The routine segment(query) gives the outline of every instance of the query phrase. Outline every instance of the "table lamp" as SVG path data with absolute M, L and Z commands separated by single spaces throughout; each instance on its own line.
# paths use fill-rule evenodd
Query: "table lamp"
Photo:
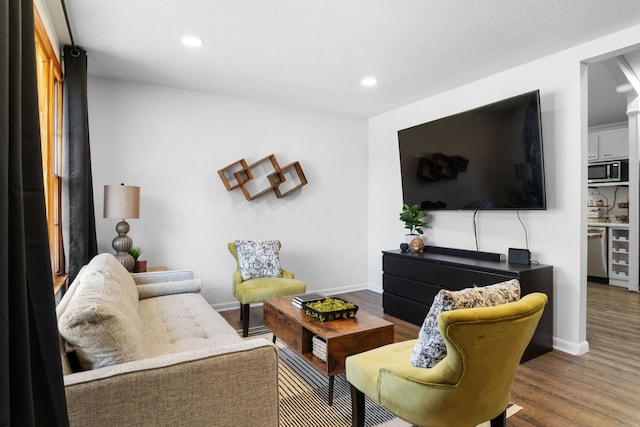
M 119 185 L 104 185 L 104 203 L 103 218 L 119 218 L 121 219 L 116 226 L 116 230 L 118 234 L 112 241 L 112 247 L 116 252 L 115 256 L 130 273 L 133 270 L 135 262 L 133 258 L 128 252 L 133 244 L 132 240 L 127 234 L 131 228 L 124 218 L 135 219 L 139 218 L 140 198 L 140 187 L 121 184 Z

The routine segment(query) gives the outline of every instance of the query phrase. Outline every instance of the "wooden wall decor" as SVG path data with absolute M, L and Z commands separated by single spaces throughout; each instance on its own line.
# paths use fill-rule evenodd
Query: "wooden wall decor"
M 307 180 L 298 161 L 292 162 L 281 168 L 274 154 L 271 154 L 249 165 L 243 158 L 219 170 L 218 173 L 226 189 L 230 191 L 239 187 L 247 200 L 251 201 L 273 190 L 277 198 L 283 198 L 307 184 Z

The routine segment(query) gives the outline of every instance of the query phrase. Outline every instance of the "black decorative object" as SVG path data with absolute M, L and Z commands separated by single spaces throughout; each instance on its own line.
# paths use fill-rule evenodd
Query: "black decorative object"
M 400 249 L 402 253 L 407 253 L 409 247 L 408 243 L 401 243 L 400 245 Z

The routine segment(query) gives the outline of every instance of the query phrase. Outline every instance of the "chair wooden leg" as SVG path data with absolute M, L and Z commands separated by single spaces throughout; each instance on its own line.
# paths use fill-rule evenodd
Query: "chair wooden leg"
M 242 322 L 243 318 L 243 305 L 241 302 L 240 307 L 240 319 Z
M 365 400 L 364 393 L 362 392 L 352 385 L 350 385 L 351 392 L 352 410 L 352 427 L 364 427 L 365 415 Z
M 242 314 L 243 330 L 243 337 L 247 337 L 248 335 L 249 324 L 250 310 L 250 304 L 243 304 L 241 310 Z
M 507 420 L 506 413 L 506 408 L 502 413 L 497 416 L 490 421 L 490 426 L 493 427 L 505 427 L 506 425 L 506 418 Z

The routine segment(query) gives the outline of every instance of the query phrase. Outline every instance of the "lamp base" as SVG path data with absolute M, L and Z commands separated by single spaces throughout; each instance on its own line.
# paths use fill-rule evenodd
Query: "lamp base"
M 126 253 L 116 253 L 115 256 L 126 269 L 130 272 L 132 272 L 134 268 L 135 264 L 135 260 L 134 259 L 130 254 Z
M 129 225 L 123 218 L 116 226 L 116 230 L 119 234 L 112 240 L 112 247 L 116 252 L 115 256 L 120 262 L 129 272 L 133 271 L 135 260 L 128 252 L 133 244 L 132 239 L 127 234 L 130 229 Z

